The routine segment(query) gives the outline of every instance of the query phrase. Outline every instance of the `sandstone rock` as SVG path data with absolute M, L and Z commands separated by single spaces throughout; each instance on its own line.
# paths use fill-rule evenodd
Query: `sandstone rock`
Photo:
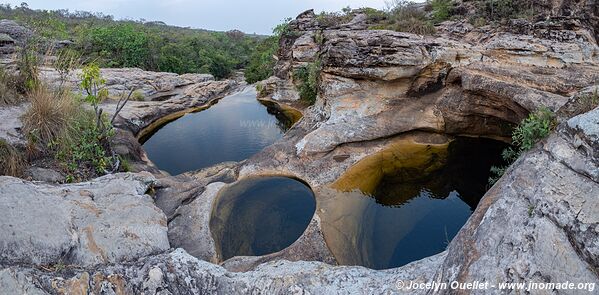
M 30 167 L 25 171 L 25 175 L 35 181 L 41 181 L 46 182 L 57 183 L 63 181 L 64 181 L 64 176 L 60 173 L 54 170 L 36 167 Z
M 596 82 L 599 64 L 597 44 L 576 39 L 570 43 L 506 33 L 498 33 L 490 36 L 480 44 L 471 44 L 440 38 L 423 37 L 405 33 L 367 30 L 325 30 L 323 48 L 320 53 L 323 68 L 320 80 L 321 84 L 319 98 L 316 105 L 326 118 L 297 145 L 297 153 L 326 153 L 341 144 L 371 140 L 413 130 L 434 130 L 457 135 L 482 136 L 510 140 L 509 128 L 525 117 L 527 113 L 544 105 L 555 111 L 565 105 L 571 95 Z M 273 98 L 293 85 L 292 81 L 271 79 L 266 85 L 276 85 L 267 87 Z M 304 62 L 293 57 L 303 55 L 292 48 L 291 58 L 280 57 L 290 70 Z M 309 39 L 313 31 L 306 31 L 295 41 Z
M 563 129 L 546 140 L 542 147 L 527 154 L 513 165 L 506 174 L 487 194 L 471 218 L 448 248 L 448 257 L 438 274 L 445 282 L 457 279 L 468 281 L 513 282 L 561 282 L 565 281 L 596 282 L 598 262 L 597 227 L 599 214 L 596 195 L 599 190 L 599 184 L 584 173 L 578 172 L 581 167 L 571 166 L 576 158 L 588 158 L 584 151 L 577 148 L 570 134 Z M 588 126 L 597 126 L 596 112 L 582 115 L 569 122 L 566 126 L 575 126 L 581 121 L 595 122 Z M 586 162 L 586 170 L 597 171 L 597 162 Z M 583 134 L 593 133 L 592 129 L 581 128 Z
M 173 218 L 169 223 L 169 238 L 174 248 L 182 248 L 192 255 L 202 260 L 214 263 L 219 262 L 214 241 L 211 234 L 209 226 L 214 201 L 216 198 L 220 189 L 225 185 L 221 183 L 216 182 L 211 184 L 206 187 L 205 191 L 187 205 L 183 205 L 177 209 Z
M 51 264 L 61 261 L 77 245 L 78 235 L 72 223 L 69 210 L 60 194 L 45 194 L 38 191 L 38 187 L 16 178 L 0 177 L 0 224 L 0 235 L 2 243 L 0 243 L 0 260 L 2 264 Z
M 5 140 L 9 143 L 14 144 L 24 144 L 26 141 L 21 131 L 22 125 L 20 118 L 26 111 L 29 105 L 27 104 L 23 104 L 18 106 L 6 106 L 0 107 L 0 116 L 2 119 L 2 124 L 0 124 L 0 138 Z
M 296 262 L 280 261 L 264 264 L 254 271 L 243 273 L 231 273 L 219 266 L 198 260 L 180 248 L 170 253 L 146 258 L 133 265 L 120 265 L 98 268 L 94 273 L 80 272 L 66 276 L 23 269 L 8 269 L 26 279 L 35 279 L 36 287 L 45 292 L 71 294 L 81 291 L 82 287 L 104 294 L 291 294 L 425 294 L 425 291 L 399 291 L 396 286 L 399 280 L 413 280 L 423 282 L 430 281 L 435 270 L 445 255 L 439 255 L 408 265 L 402 270 L 375 271 L 360 267 L 333 267 L 319 262 Z
M 300 62 L 311 62 L 315 60 L 316 56 L 320 49 L 318 45 L 315 40 L 316 34 L 312 32 L 309 32 L 296 39 L 293 45 L 292 49 L 293 59 Z
M 193 84 L 181 94 L 163 101 L 132 101 L 128 102 L 119 114 L 115 125 L 120 128 L 125 129 L 131 132 L 139 138 L 143 136 L 165 123 L 175 119 L 189 112 L 196 111 L 209 107 L 211 103 L 215 103 L 219 99 L 223 97 L 237 86 L 236 82 L 229 80 L 212 81 Z M 103 105 L 107 113 L 112 114 L 116 107 L 114 101 L 107 101 Z
M 136 68 L 118 68 L 112 69 L 109 68 L 105 69 L 101 69 L 101 75 L 106 81 L 105 88 L 109 91 L 109 95 L 113 97 L 119 97 L 124 94 L 128 94 L 133 87 L 151 100 L 155 99 L 159 99 L 163 96 L 175 96 L 180 94 L 190 85 L 211 81 L 215 80 L 213 76 L 208 74 L 189 74 L 179 75 L 174 73 L 156 72 L 146 71 Z M 41 68 L 40 77 L 51 85 L 60 85 L 60 76 L 58 72 L 52 68 Z M 74 70 L 66 79 L 66 84 L 75 91 L 79 92 L 81 70 Z
M 14 21 L 10 20 L 2 19 L 0 22 L 0 33 L 6 34 L 18 42 L 23 42 L 32 36 L 33 36 L 33 32 L 29 29 L 25 27 L 20 25 Z
M 25 294 L 38 295 L 49 294 L 36 286 L 35 286 L 31 280 L 31 277 L 27 277 L 27 275 L 22 272 L 16 271 L 12 269 L 2 269 L 0 272 L 0 288 L 8 294 Z
M 20 264 L 28 264 L 45 265 L 58 263 L 73 264 L 84 266 L 128 261 L 169 249 L 166 227 L 166 219 L 163 213 L 153 205 L 153 201 L 145 192 L 155 180 L 147 174 L 118 174 L 102 177 L 87 183 L 58 186 L 31 183 L 11 177 L 0 177 L 0 209 L 3 213 L 0 218 L 0 235 L 3 241 L 0 245 L 0 263 L 5 265 Z

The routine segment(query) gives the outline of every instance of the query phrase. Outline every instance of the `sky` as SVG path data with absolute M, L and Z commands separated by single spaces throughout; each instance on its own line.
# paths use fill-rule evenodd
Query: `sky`
M 317 12 L 324 11 L 338 11 L 342 8 L 349 6 L 353 8 L 370 7 L 382 9 L 386 7 L 386 0 L 194 0 L 56 0 L 18 0 L 12 1 L 0 0 L 0 3 L 18 5 L 24 1 L 33 9 L 68 9 L 72 11 L 82 10 L 113 15 L 117 19 L 144 19 L 148 21 L 162 21 L 170 25 L 222 31 L 237 29 L 247 33 L 270 34 L 273 27 L 280 23 L 287 17 L 294 17 L 306 10 L 312 8 Z

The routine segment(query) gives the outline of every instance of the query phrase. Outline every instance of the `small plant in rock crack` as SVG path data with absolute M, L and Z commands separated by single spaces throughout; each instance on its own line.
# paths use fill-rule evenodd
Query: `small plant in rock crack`
M 489 179 L 489 184 L 492 185 L 496 183 L 502 176 L 510 165 L 519 158 L 521 154 L 531 149 L 540 141 L 548 136 L 555 127 L 556 123 L 556 118 L 554 113 L 546 107 L 542 107 L 532 113 L 515 128 L 512 134 L 512 140 L 514 147 L 506 148 L 502 153 L 503 160 L 509 164 L 505 166 L 493 166 L 491 169 L 491 176 Z
M 318 87 L 320 76 L 321 68 L 321 64 L 319 60 L 308 64 L 297 69 L 293 72 L 293 78 L 297 85 L 297 89 L 300 95 L 300 98 L 311 105 L 315 104 L 318 93 Z
M 535 206 L 531 205 L 530 205 L 528 209 L 528 213 L 529 217 L 533 217 L 534 215 Z

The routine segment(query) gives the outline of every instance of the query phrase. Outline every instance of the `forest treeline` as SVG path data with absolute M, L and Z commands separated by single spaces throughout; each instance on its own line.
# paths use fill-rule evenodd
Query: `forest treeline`
M 30 28 L 40 37 L 47 40 L 69 40 L 73 42 L 70 48 L 82 57 L 84 63 L 93 61 L 104 67 L 137 67 L 147 70 L 181 73 L 211 73 L 217 78 L 227 77 L 235 70 L 247 68 L 252 58 L 258 63 L 266 47 L 272 47 L 273 37 L 246 34 L 238 30 L 219 32 L 188 28 L 169 26 L 161 22 L 151 22 L 143 20 L 115 20 L 113 16 L 103 14 L 80 11 L 73 12 L 68 10 L 31 10 L 25 2 L 19 6 L 11 6 L 7 4 L 0 4 L 0 19 L 11 19 Z M 254 69 L 261 67 L 258 65 L 253 65 Z

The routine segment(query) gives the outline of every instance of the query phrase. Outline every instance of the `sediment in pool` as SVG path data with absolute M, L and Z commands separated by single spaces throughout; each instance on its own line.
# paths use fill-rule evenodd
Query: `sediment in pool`
M 397 267 L 442 252 L 469 217 L 486 191 L 491 166 L 502 164 L 500 155 L 505 144 L 491 140 L 460 138 L 423 142 L 419 139 L 407 137 L 394 142 L 380 152 L 357 163 L 330 188 L 324 188 L 317 192 L 319 196 L 319 214 L 322 220 L 322 228 L 327 244 L 341 265 L 360 265 L 376 269 L 385 269 Z

